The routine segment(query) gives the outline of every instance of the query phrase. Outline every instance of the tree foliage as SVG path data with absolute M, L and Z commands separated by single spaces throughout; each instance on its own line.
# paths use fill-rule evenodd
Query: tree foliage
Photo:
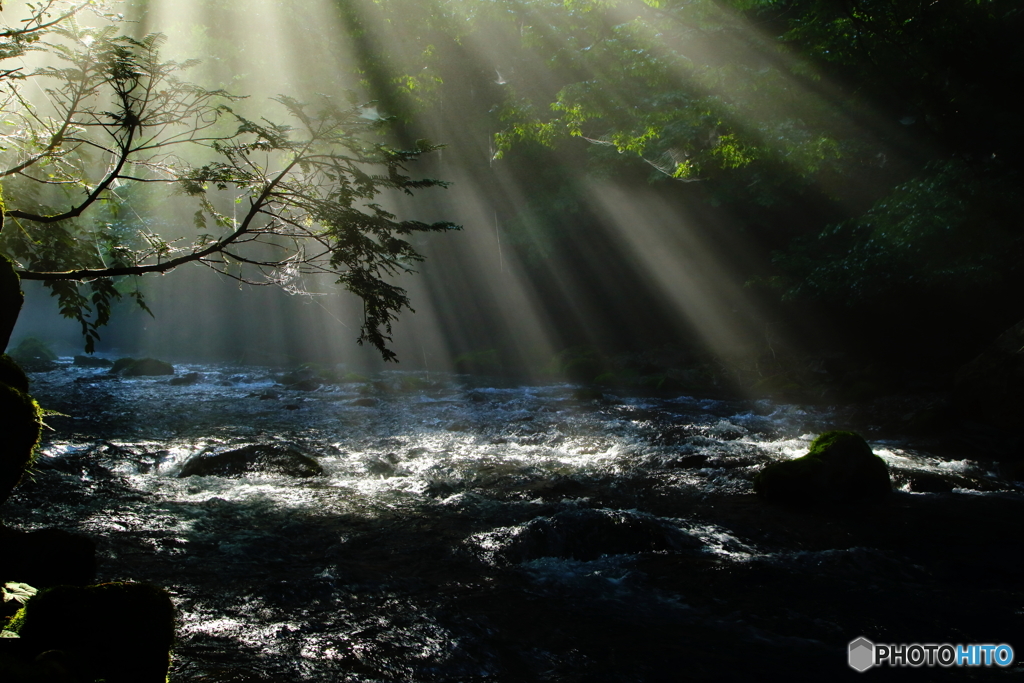
M 21 279 L 40 280 L 58 300 L 62 314 L 80 322 L 88 351 L 92 350 L 100 328 L 109 320 L 112 302 L 126 290 L 145 308 L 141 293 L 123 282 L 130 277 L 163 272 L 194 262 L 247 282 L 279 285 L 297 292 L 305 275 L 328 273 L 363 300 L 365 316 L 358 342 L 373 345 L 387 361 L 396 359 L 387 346 L 396 315 L 410 303 L 403 289 L 388 280 L 397 273 L 409 272 L 420 257 L 407 239 L 412 233 L 449 230 L 458 226 L 400 219 L 381 205 L 382 196 L 445 185 L 439 180 L 414 178 L 407 170 L 420 156 L 438 148 L 425 141 L 405 150 L 386 145 L 378 133 L 387 122 L 365 115 L 367 106 L 351 94 L 341 103 L 327 96 L 310 105 L 285 96 L 276 99 L 290 118 L 289 124 L 247 118 L 234 110 L 235 96 L 189 83 L 182 75 L 197 62 L 162 61 L 159 53 L 165 37 L 154 33 L 138 39 L 123 34 L 124 27 L 97 2 L 70 7 L 54 2 L 36 5 L 25 29 L 8 30 L 6 56 L 20 55 L 29 49 L 44 52 L 50 61 L 31 72 L 7 71 L 0 174 L 6 190 L 6 218 L 0 246 L 18 265 Z M 195 200 L 194 231 L 138 213 L 131 200 L 154 185 Z M 46 84 L 47 104 L 34 103 L 18 80 Z M 80 23 L 75 12 L 87 8 L 99 12 L 105 21 L 95 28 Z
M 946 2 L 885 0 L 512 0 L 445 4 L 458 16 L 404 32 L 403 57 L 389 60 L 389 73 L 434 73 L 434 102 L 471 86 L 493 130 L 495 156 L 534 160 L 538 143 L 562 154 L 573 141 L 591 148 L 590 160 L 607 175 L 634 174 L 639 161 L 656 180 L 699 182 L 704 194 L 756 225 L 793 241 L 775 258 L 776 279 L 790 298 L 806 295 L 855 303 L 880 295 L 945 291 L 957 285 L 996 290 L 1021 268 L 1020 231 L 1010 208 L 1018 197 L 1022 137 L 1017 109 L 1005 86 L 1024 75 L 1023 7 L 1013 0 Z M 554 243 L 573 221 L 552 197 L 574 193 L 569 178 L 559 191 L 549 180 L 517 214 L 542 233 L 525 241 L 545 246 Z M 476 54 L 482 64 L 471 79 L 441 58 L 445 34 L 451 44 L 495 46 Z M 401 24 L 407 0 L 377 2 L 393 27 Z M 413 103 L 424 111 L 435 105 L 422 98 Z

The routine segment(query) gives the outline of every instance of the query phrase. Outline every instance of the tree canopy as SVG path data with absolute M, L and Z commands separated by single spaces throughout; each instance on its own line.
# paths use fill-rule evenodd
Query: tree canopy
M 79 321 L 89 352 L 108 319 L 112 302 L 127 293 L 145 308 L 142 293 L 125 280 L 195 262 L 246 282 L 300 288 L 303 275 L 333 272 L 338 282 L 363 300 L 365 316 L 358 341 L 375 347 L 387 361 L 396 359 L 389 347 L 392 321 L 410 303 L 405 291 L 388 280 L 395 273 L 408 272 L 421 257 L 407 239 L 412 233 L 450 230 L 457 225 L 400 219 L 381 204 L 381 195 L 444 186 L 443 181 L 409 175 L 409 165 L 438 147 L 423 141 L 406 150 L 389 146 L 378 133 L 385 121 L 366 115 L 366 106 L 351 92 L 341 101 L 325 95 L 309 105 L 285 95 L 276 99 L 290 119 L 287 123 L 248 119 L 233 108 L 238 96 L 193 84 L 182 77 L 197 61 L 164 61 L 159 54 L 165 37 L 156 33 L 137 38 L 127 35 L 122 21 L 100 2 L 69 4 L 54 1 L 31 6 L 31 15 L 19 28 L 0 33 L 0 55 L 8 58 L 42 52 L 42 67 L 3 71 L 2 178 L 5 192 L 5 219 L 0 246 L 16 263 L 22 280 L 41 280 L 58 300 L 63 314 Z M 166 194 L 192 198 L 196 203 L 192 229 L 134 211 L 133 198 L 147 186 L 160 186 Z M 27 81 L 45 82 L 46 103 L 33 102 L 25 93 Z M 95 14 L 92 27 L 78 16 L 85 11 Z
M 304 22 L 304 39 L 365 95 L 352 99 L 277 99 L 289 125 L 243 116 L 234 95 L 183 80 L 192 63 L 161 60 L 159 35 L 127 37 L 109 8 L 88 2 L 77 9 L 102 14 L 101 28 L 84 28 L 56 2 L 41 3 L 29 21 L 3 35 L 0 58 L 41 51 L 60 61 L 33 71 L 5 70 L 7 223 L 0 242 L 28 278 L 41 277 L 92 339 L 117 293 L 133 294 L 130 281 L 112 279 L 199 261 L 228 275 L 289 285 L 299 273 L 328 271 L 366 301 L 367 318 L 360 339 L 383 349 L 395 314 L 410 302 L 387 278 L 418 259 L 406 236 L 453 226 L 398 220 L 376 198 L 381 192 L 414 191 L 442 183 L 415 179 L 408 169 L 437 139 L 449 143 L 444 157 L 468 168 L 502 218 L 506 246 L 521 250 L 530 268 L 571 250 L 597 219 L 580 190 L 587 177 L 648 184 L 673 201 L 703 201 L 738 218 L 752 244 L 775 253 L 747 275 L 788 302 L 815 299 L 856 307 L 904 293 L 940 297 L 952 289 L 983 298 L 1023 291 L 1024 241 L 1010 209 L 1018 195 L 1022 138 L 1016 108 L 1005 86 L 1021 78 L 1024 11 L 1014 0 L 947 2 L 885 0 L 324 0 L 342 32 Z M 197 200 L 194 233 L 133 216 L 133 203 L 157 184 Z M 25 79 L 50 82 L 51 110 L 39 109 L 17 93 Z M 212 47 L 230 46 L 229 21 L 210 20 L 205 35 Z M 495 178 L 504 173 L 522 188 L 523 201 L 512 201 Z M 242 11 L 235 2 L 207 3 L 210 17 Z M 388 138 L 379 137 L 378 111 L 387 117 Z M 299 0 L 280 0 L 279 6 L 299 10 Z M 301 77 L 316 81 L 311 67 Z

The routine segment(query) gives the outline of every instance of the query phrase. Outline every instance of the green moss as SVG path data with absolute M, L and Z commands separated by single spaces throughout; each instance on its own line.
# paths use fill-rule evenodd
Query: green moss
M 39 339 L 34 337 L 26 337 L 8 354 L 19 363 L 23 363 L 27 361 L 53 361 L 57 360 L 57 356 L 49 347 L 46 343 Z
M 4 629 L 15 633 L 19 633 L 24 623 L 25 617 L 25 607 L 21 607 L 8 621 Z
M 812 443 L 808 451 L 808 456 L 820 457 L 830 453 L 841 451 L 857 455 L 872 456 L 873 454 L 869 446 L 862 437 L 854 432 L 838 430 L 834 430 L 820 434 Z

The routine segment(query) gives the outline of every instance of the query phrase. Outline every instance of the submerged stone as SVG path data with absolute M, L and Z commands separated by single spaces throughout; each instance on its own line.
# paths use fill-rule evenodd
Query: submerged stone
M 793 460 L 773 463 L 765 467 L 754 479 L 754 491 L 769 502 L 787 504 L 814 503 L 844 503 L 883 498 L 891 489 L 888 467 L 884 460 L 872 452 L 870 447 L 859 434 L 846 431 L 830 431 L 822 434 L 813 441 L 807 455 Z
M 504 534 L 491 535 L 486 544 L 497 548 L 493 554 L 494 559 L 514 563 L 522 562 L 544 557 L 552 557 L 585 561 L 593 560 L 605 555 L 632 554 L 656 551 L 694 549 L 700 548 L 700 540 L 668 522 L 648 514 L 633 511 L 580 509 L 560 512 L 550 517 L 538 517 L 521 526 L 506 530 Z
M 203 374 L 196 372 L 192 372 L 185 375 L 173 378 L 169 382 L 170 385 L 180 386 L 193 385 L 203 381 Z
M 186 462 L 178 476 L 182 478 L 192 476 L 240 476 L 263 473 L 302 477 L 319 476 L 323 474 L 322 467 L 312 458 L 291 447 L 272 444 L 255 444 L 246 447 L 219 453 L 204 453 L 194 456 Z

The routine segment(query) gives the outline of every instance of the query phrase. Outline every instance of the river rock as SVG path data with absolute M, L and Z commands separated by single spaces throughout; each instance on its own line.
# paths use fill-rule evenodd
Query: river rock
M 884 460 L 872 452 L 870 447 L 859 434 L 845 431 L 830 431 L 822 434 L 813 441 L 807 455 L 792 460 L 768 464 L 754 479 L 754 491 L 769 502 L 787 504 L 816 503 L 845 503 L 883 498 L 891 489 L 888 467 Z
M 114 365 L 113 361 L 106 359 L 85 355 L 75 355 L 73 359 L 73 365 L 81 367 L 100 367 L 109 368 Z
M 172 378 L 169 382 L 170 385 L 181 386 L 185 386 L 197 384 L 203 380 L 203 374 L 196 372 L 192 372 L 182 376 Z
M 109 583 L 89 587 L 61 586 L 41 591 L 27 602 L 14 627 L 19 635 L 19 648 L 24 656 L 39 661 L 41 656 L 59 660 L 61 667 L 71 675 L 66 679 L 42 679 L 80 681 L 104 680 L 108 683 L 164 683 L 167 677 L 174 634 L 175 610 L 168 594 L 160 588 L 137 583 Z
M 265 473 L 281 474 L 296 477 L 307 477 L 323 475 L 323 471 L 319 463 L 292 447 L 273 444 L 256 444 L 221 453 L 201 453 L 188 460 L 182 468 L 179 477 L 198 476 L 243 476 L 248 474 Z
M 145 358 L 136 360 L 125 367 L 120 371 L 123 376 L 149 376 L 170 375 L 174 374 L 174 367 L 169 363 L 151 358 Z M 111 371 L 116 371 L 113 367 Z

